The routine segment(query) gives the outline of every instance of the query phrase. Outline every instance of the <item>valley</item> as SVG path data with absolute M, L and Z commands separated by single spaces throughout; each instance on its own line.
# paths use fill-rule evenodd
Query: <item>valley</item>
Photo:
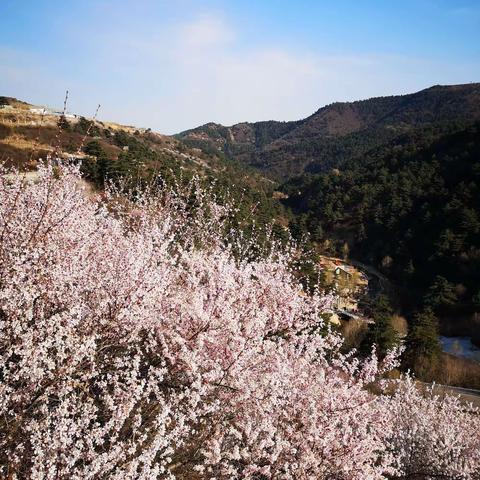
M 388 294 L 395 307 L 411 321 L 425 307 L 434 311 L 441 334 L 452 336 L 466 335 L 480 346 L 480 327 L 476 319 L 480 295 L 480 83 L 466 85 L 436 86 L 408 95 L 378 98 L 350 103 L 335 103 L 322 108 L 309 117 L 299 121 L 243 123 L 227 127 L 209 124 L 178 134 L 176 138 L 209 151 L 215 151 L 254 167 L 279 183 L 284 196 L 282 202 L 294 213 L 289 229 L 297 239 L 308 234 L 309 241 L 320 254 L 347 256 L 374 270 L 390 283 Z
M 204 1 L 48 0 L 44 2 L 0 0 L 0 355 L 0 480 L 480 480 L 480 32 L 480 2 L 474 0 L 382 2 L 334 1 Z
M 328 273 L 320 277 L 321 288 L 339 295 L 341 305 L 333 312 L 340 327 L 345 329 L 349 317 L 358 316 L 370 319 L 375 316 L 377 297 L 386 297 L 391 305 L 389 314 L 403 319 L 399 331 L 387 333 L 385 340 L 388 344 L 406 336 L 404 321 L 412 329 L 425 310 L 432 311 L 435 321 L 428 328 L 442 335 L 442 343 L 429 334 L 414 341 L 427 342 L 436 353 L 426 362 L 436 367 L 418 369 L 417 374 L 425 379 L 440 378 L 435 371 L 453 363 L 449 337 L 466 336 L 475 344 L 480 344 L 480 329 L 476 319 L 480 296 L 480 84 L 437 86 L 409 95 L 377 98 L 350 103 L 337 103 L 321 108 L 311 116 L 299 121 L 243 123 L 227 127 L 211 123 L 170 137 L 146 129 L 89 119 L 61 110 L 35 106 L 15 99 L 0 96 L 0 156 L 6 164 L 34 172 L 39 159 L 48 155 L 74 159 L 81 162 L 85 177 L 95 189 L 102 189 L 106 178 L 113 182 L 128 178 L 146 185 L 159 180 L 172 186 L 186 185 L 194 179 L 211 191 L 218 201 L 236 205 L 231 224 L 241 228 L 248 239 L 253 235 L 265 242 L 272 236 L 282 242 L 291 238 L 303 245 L 308 257 Z M 368 290 L 361 295 L 340 287 L 331 277 L 325 265 L 327 259 L 368 279 Z M 360 348 L 369 332 L 368 327 L 361 327 L 351 346 Z M 464 373 L 452 383 L 462 386 L 477 385 L 477 380 Z M 311 285 L 315 280 L 315 271 L 304 265 L 300 270 Z M 442 344 L 446 353 L 440 355 Z

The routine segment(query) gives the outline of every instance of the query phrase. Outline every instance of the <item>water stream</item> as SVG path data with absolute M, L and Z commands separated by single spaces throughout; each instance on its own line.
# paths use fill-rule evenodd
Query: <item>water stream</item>
M 439 338 L 444 352 L 457 356 L 480 362 L 480 349 L 471 343 L 470 337 L 454 337 L 440 336 Z

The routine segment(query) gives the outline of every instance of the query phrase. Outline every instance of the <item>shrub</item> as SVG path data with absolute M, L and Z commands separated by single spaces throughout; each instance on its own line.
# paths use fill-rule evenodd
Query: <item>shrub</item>
M 38 183 L 25 183 L 21 176 L 0 176 L 0 466 L 3 477 L 14 479 L 171 479 L 175 478 L 300 479 L 315 478 L 380 479 L 410 471 L 407 454 L 419 439 L 409 433 L 414 425 L 422 425 L 421 438 L 446 445 L 445 449 L 420 449 L 416 457 L 447 465 L 463 479 L 478 474 L 478 418 L 461 412 L 452 401 L 427 403 L 409 387 L 393 396 L 373 395 L 366 387 L 395 362 L 391 353 L 380 366 L 374 354 L 363 362 L 340 353 L 341 339 L 321 326 L 321 314 L 330 301 L 314 291 L 307 295 L 288 267 L 295 252 L 273 250 L 264 258 L 248 261 L 232 254 L 233 245 L 226 243 L 221 233 L 228 210 L 209 202 L 198 191 L 194 207 L 169 191 L 126 198 L 107 190 L 102 201 L 84 195 L 76 166 L 40 166 Z M 439 434 L 434 422 L 448 419 L 456 437 L 449 436 L 448 424 Z M 398 419 L 406 398 L 412 405 Z M 461 453 L 466 459 L 462 467 L 458 457 Z

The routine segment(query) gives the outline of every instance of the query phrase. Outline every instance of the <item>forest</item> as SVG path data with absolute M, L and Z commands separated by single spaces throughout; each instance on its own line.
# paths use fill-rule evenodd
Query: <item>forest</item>
M 451 127 L 452 132 L 423 131 L 400 137 L 389 145 L 346 163 L 340 168 L 324 174 L 300 177 L 285 184 L 284 189 L 289 196 L 286 203 L 301 215 L 306 227 L 315 241 L 320 242 L 327 236 L 341 230 L 346 232 L 351 241 L 351 253 L 381 268 L 402 285 L 409 288 L 415 301 L 469 308 L 477 305 L 480 298 L 480 123 L 466 128 Z M 432 292 L 434 287 L 443 293 L 435 297 Z

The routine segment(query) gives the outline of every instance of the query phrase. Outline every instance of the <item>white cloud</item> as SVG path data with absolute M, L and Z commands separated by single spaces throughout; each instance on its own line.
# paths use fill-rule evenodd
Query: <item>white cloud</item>
M 301 57 L 281 50 L 264 49 L 245 52 L 216 51 L 214 55 L 207 49 L 193 60 L 189 57 L 177 58 L 177 65 L 181 70 L 181 93 L 177 107 L 188 112 L 187 116 L 201 123 L 207 119 L 228 124 L 240 121 L 278 118 L 287 115 L 293 118 L 304 113 L 305 104 L 309 100 L 304 96 L 307 91 L 311 93 L 317 81 L 320 72 L 314 58 L 306 56 Z
M 180 26 L 178 29 L 177 40 L 186 47 L 195 49 L 202 48 L 220 47 L 233 40 L 235 36 L 233 31 L 221 17 L 210 14 L 202 14 L 197 18 L 190 22 Z

